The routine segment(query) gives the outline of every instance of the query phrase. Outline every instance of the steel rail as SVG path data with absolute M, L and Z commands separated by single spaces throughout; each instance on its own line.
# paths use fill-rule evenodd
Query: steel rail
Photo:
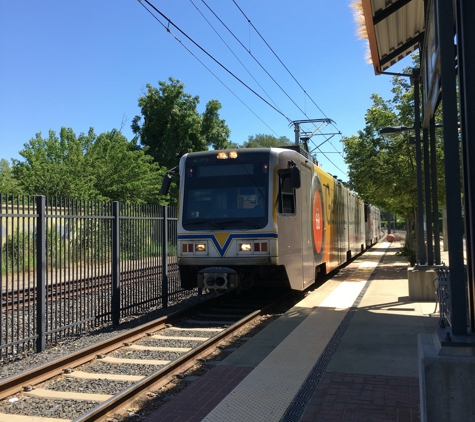
M 87 293 L 99 289 L 111 288 L 111 274 L 105 274 L 81 279 L 77 279 L 48 284 L 46 287 L 46 298 L 52 299 L 73 297 L 79 293 Z M 28 297 L 32 300 L 36 299 L 37 287 L 27 287 L 29 288 L 12 290 L 3 292 L 1 296 L 2 309 L 17 309 L 13 306 L 18 306 L 24 303 Z M 150 267 L 142 268 L 120 272 L 122 285 L 128 285 L 138 281 L 142 281 L 149 277 L 157 277 L 162 275 L 162 265 Z M 168 264 L 168 272 L 178 272 L 177 264 Z M 89 287 L 87 284 L 92 282 L 97 283 Z M 69 287 L 74 284 L 74 288 Z
M 126 405 L 144 393 L 145 390 L 151 387 L 159 387 L 169 382 L 177 372 L 181 372 L 195 365 L 198 359 L 209 354 L 215 348 L 217 343 L 232 335 L 235 331 L 262 314 L 266 313 L 271 308 L 279 301 L 288 295 L 288 293 L 263 308 L 255 311 L 240 320 L 234 324 L 187 353 L 178 359 L 172 362 L 157 372 L 146 377 L 92 409 L 86 413 L 73 420 L 73 422 L 90 422 L 95 421 Z
M 155 331 L 189 314 L 208 306 L 216 301 L 220 300 L 223 294 L 203 301 L 187 308 L 129 330 L 119 335 L 51 362 L 10 377 L 0 380 L 0 400 L 4 399 L 13 394 L 20 392 L 23 386 L 37 384 L 52 378 L 61 374 L 63 369 L 75 367 L 90 361 L 100 354 L 105 354 L 122 347 L 124 343 L 136 341 L 144 336 L 149 332 Z

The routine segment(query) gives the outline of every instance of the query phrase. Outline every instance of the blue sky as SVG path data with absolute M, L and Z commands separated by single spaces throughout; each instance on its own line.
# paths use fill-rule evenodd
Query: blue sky
M 149 14 L 138 0 L 18 0 L 12 1 L 0 0 L 0 159 L 22 159 L 18 152 L 39 131 L 46 137 L 50 129 L 59 132 L 61 127 L 71 127 L 77 135 L 93 127 L 97 134 L 119 128 L 129 140 L 133 137 L 130 127 L 132 119 L 139 114 L 138 99 L 144 92 L 147 82 L 155 86 L 171 77 L 184 83 L 186 92 L 200 97 L 200 113 L 210 99 L 218 99 L 222 105 L 220 114 L 231 130 L 231 140 L 240 144 L 250 136 L 262 133 L 294 139 L 294 132 L 287 119 L 256 96 L 203 53 L 170 24 L 171 31 L 212 71 L 213 75 Z M 225 66 L 291 120 L 329 118 L 336 122 L 336 127 L 329 126 L 323 130 L 326 134 L 338 130 L 345 136 L 354 135 L 364 127 L 364 116 L 371 103 L 370 97 L 373 92 L 390 99 L 391 76 L 374 76 L 373 68 L 365 60 L 367 47 L 365 41 L 358 40 L 349 0 L 326 1 L 318 0 L 204 0 L 285 91 L 281 90 L 210 12 L 202 0 L 152 0 L 153 4 L 175 24 Z M 316 155 L 325 170 L 346 181 L 346 168 L 343 160 L 341 136 L 337 135 L 323 145 Z M 236 3 L 293 75 L 292 77 L 278 61 L 238 9 Z M 197 10 L 202 12 L 248 70 L 243 67 Z M 411 63 L 406 59 L 390 70 L 397 72 Z M 314 146 L 326 140 L 320 135 L 313 138 Z M 294 77 L 309 95 L 304 94 Z

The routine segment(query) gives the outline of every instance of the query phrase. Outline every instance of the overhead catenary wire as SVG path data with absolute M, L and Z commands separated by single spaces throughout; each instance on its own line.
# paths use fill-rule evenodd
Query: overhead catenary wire
M 287 117 L 284 113 L 275 107 L 259 94 L 238 77 L 206 50 L 189 36 L 163 13 L 158 9 L 148 0 L 142 0 L 145 2 L 156 12 L 171 25 L 175 28 L 184 36 L 204 53 L 222 68 L 238 81 L 250 91 L 273 109 L 285 118 L 291 123 L 291 119 Z M 161 22 L 160 23 L 164 26 L 167 31 L 170 31 L 169 27 L 168 27 Z M 138 1 L 144 6 L 141 0 Z
M 325 118 L 329 118 L 328 117 L 308 93 L 292 73 L 265 39 L 251 21 L 242 9 L 237 3 L 236 0 L 232 0 L 235 5 L 250 25 L 273 54 L 305 94 L 322 114 Z M 337 130 L 339 135 L 341 136 L 341 132 L 332 120 L 331 125 Z M 306 113 L 299 108 L 303 113 L 303 114 L 308 117 Z M 344 156 L 341 152 L 337 151 L 342 157 Z M 336 168 L 338 168 L 335 164 L 330 161 Z M 330 141 L 330 143 L 336 151 L 336 149 Z M 248 52 L 252 55 L 249 49 Z M 245 49 L 245 47 L 241 42 L 241 46 L 242 44 Z M 325 139 L 328 141 L 330 138 Z
M 323 115 L 325 118 L 329 118 L 326 115 L 313 99 L 307 92 L 292 73 L 283 62 L 277 54 L 268 43 L 244 12 L 241 8 L 237 3 L 236 0 L 232 0 L 235 5 L 241 13 L 245 18 L 249 24 L 255 31 L 259 36 L 265 44 L 274 55 L 284 68 L 294 80 L 297 84 L 316 107 Z M 334 123 L 331 124 L 340 132 Z
M 157 20 L 178 43 L 184 48 L 202 65 L 227 89 L 253 114 L 266 126 L 278 137 L 280 135 L 273 129 L 258 115 L 254 111 L 233 91 L 208 67 L 184 44 L 181 41 L 177 36 L 173 34 L 169 27 L 162 22 L 139 0 L 139 2 L 152 17 Z
M 214 76 L 244 105 L 273 132 L 277 135 L 277 133 L 268 125 L 225 84 L 194 54 L 170 30 L 170 25 L 177 29 L 185 37 L 210 58 L 228 73 L 256 96 L 285 118 L 291 123 L 291 119 L 284 114 L 281 110 L 271 104 L 226 67 L 189 36 L 163 13 L 159 10 L 148 0 L 143 0 L 146 3 L 167 22 L 167 26 L 162 22 L 148 9 L 142 4 L 142 0 L 139 0 L 141 4 L 168 32 Z M 304 115 L 308 118 L 307 114 L 305 113 L 275 80 L 269 73 L 268 75 L 290 99 Z M 267 73 L 268 73 L 265 69 L 246 47 L 240 42 L 234 34 L 232 34 L 238 41 L 249 53 L 263 69 Z M 336 164 L 331 161 L 325 153 L 321 151 L 321 154 L 336 168 L 341 172 L 344 173 Z M 228 30 L 232 33 L 220 19 L 215 15 Z M 304 93 L 314 102 L 308 94 L 304 89 Z M 209 6 L 202 0 L 205 5 L 209 8 Z M 213 14 L 215 13 L 210 9 Z M 300 84 L 298 85 L 303 89 Z
M 267 70 L 245 45 L 239 39 L 233 32 L 221 19 L 207 3 L 203 0 L 201 0 L 203 3 L 210 11 L 216 18 L 226 29 L 236 40 L 249 54 L 261 68 L 269 77 L 279 88 L 300 111 L 303 114 L 308 118 L 309 118 L 305 111 L 296 103 L 284 89 Z
M 221 36 L 211 23 L 197 6 L 194 2 L 195 1 L 191 0 L 190 1 L 203 18 L 213 30 L 229 50 L 243 67 L 251 77 L 267 96 L 271 102 L 275 105 L 276 108 L 280 109 L 275 102 L 271 97 L 252 74 L 249 70 L 239 58 L 232 49 Z

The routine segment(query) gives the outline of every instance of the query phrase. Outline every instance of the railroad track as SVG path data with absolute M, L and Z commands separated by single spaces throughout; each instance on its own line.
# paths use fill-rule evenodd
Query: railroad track
M 96 276 L 47 284 L 46 289 L 46 296 L 48 300 L 56 300 L 59 298 L 68 298 L 80 294 L 88 293 L 100 289 L 110 289 L 112 278 L 110 274 Z M 2 304 L 2 309 L 15 309 L 26 302 L 29 304 L 36 299 L 37 287 L 27 287 L 19 290 L 18 289 L 2 292 L 1 296 Z M 162 275 L 162 265 L 151 267 L 122 271 L 120 275 L 121 284 L 124 285 L 130 284 L 150 278 L 160 278 Z M 179 272 L 177 264 L 168 264 L 168 273 L 171 274 Z
M 101 420 L 152 389 L 156 390 L 175 379 L 176 375 L 182 373 L 193 366 L 202 358 L 215 351 L 219 343 L 232 336 L 242 327 L 265 313 L 288 296 L 288 292 L 277 297 L 260 299 L 253 295 L 223 294 L 184 310 L 141 326 L 111 339 L 45 365 L 0 381 L 0 422 L 6 421 L 11 422 L 13 415 L 27 415 L 25 420 L 20 416 L 18 420 L 41 422 L 41 417 L 54 417 L 57 422 L 71 421 L 80 422 Z M 60 413 L 54 411 L 55 407 L 63 409 Z M 98 387 L 94 393 L 92 386 Z

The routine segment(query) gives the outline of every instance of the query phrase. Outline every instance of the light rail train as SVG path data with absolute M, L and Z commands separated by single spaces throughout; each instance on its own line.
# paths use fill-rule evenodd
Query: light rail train
M 380 210 L 376 207 L 366 204 L 340 181 L 321 169 L 309 154 L 297 146 L 284 148 L 257 148 L 200 152 L 185 154 L 180 161 L 180 197 L 177 252 L 182 288 L 230 289 L 263 286 L 289 287 L 295 290 L 303 290 L 313 283 L 319 273 L 328 273 L 376 242 L 381 234 Z

